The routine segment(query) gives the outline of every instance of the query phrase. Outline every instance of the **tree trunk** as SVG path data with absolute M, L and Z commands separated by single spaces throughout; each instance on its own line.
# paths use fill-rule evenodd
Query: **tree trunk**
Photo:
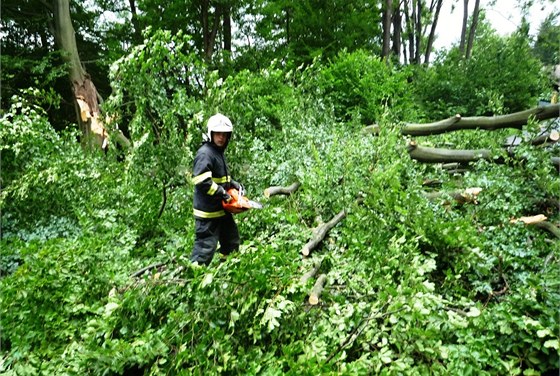
M 463 13 L 463 18 L 461 32 L 461 36 L 460 40 L 459 51 L 463 54 L 464 54 L 465 48 L 467 29 L 468 21 L 468 6 L 469 0 L 464 0 L 463 2 L 464 6 Z
M 416 0 L 416 6 L 417 6 L 415 22 L 415 51 L 414 60 L 415 64 L 420 64 L 420 53 L 421 49 L 422 31 L 422 15 L 423 17 L 422 8 L 422 0 Z
M 133 25 L 134 29 L 134 33 L 133 35 L 135 42 L 139 43 L 142 41 L 141 28 L 138 18 L 136 4 L 135 5 L 135 0 L 129 0 L 129 3 L 131 11 L 131 21 Z
M 55 27 L 55 38 L 59 48 L 65 52 L 63 55 L 69 67 L 69 77 L 72 85 L 73 93 L 78 114 L 78 121 L 82 134 L 82 140 L 84 145 L 94 144 L 104 148 L 107 146 L 108 135 L 100 118 L 99 99 L 99 95 L 95 86 L 83 67 L 80 60 L 70 14 L 69 0 L 54 0 L 53 4 Z
M 382 57 L 388 58 L 390 53 L 391 29 L 392 12 L 393 6 L 392 0 L 385 0 L 383 10 L 383 40 L 382 53 Z
M 231 53 L 232 49 L 231 40 L 232 40 L 231 21 L 231 8 L 227 5 L 224 6 L 223 19 L 223 49 Z
M 346 210 L 343 210 L 330 220 L 330 221 L 319 226 L 313 231 L 313 235 L 310 241 L 303 247 L 302 252 L 303 256 L 309 256 L 310 252 L 316 248 L 319 243 L 323 240 L 330 229 L 331 229 L 338 223 L 346 216 Z
M 402 17 L 400 9 L 400 4 L 394 13 L 392 18 L 393 26 L 392 49 L 393 54 L 398 58 L 400 58 L 401 52 L 401 44 L 402 22 Z
M 428 64 L 433 47 L 433 43 L 435 39 L 436 28 L 438 23 L 439 17 L 443 2 L 443 0 L 436 0 L 434 16 L 429 35 L 425 52 L 424 59 L 424 64 Z
M 519 129 L 528 122 L 529 118 L 533 117 L 539 121 L 560 117 L 560 104 L 556 104 L 542 107 L 537 107 L 527 110 L 515 113 L 505 115 L 486 117 L 471 117 L 463 118 L 459 115 L 437 122 L 426 124 L 406 124 L 401 131 L 403 135 L 421 136 L 439 134 L 458 130 L 473 129 L 495 130 L 505 128 L 515 128 Z
M 480 5 L 480 0 L 475 0 L 475 4 L 469 30 L 469 34 L 468 41 L 466 47 L 466 51 L 465 55 L 466 59 L 470 59 L 474 42 L 474 39 L 476 31 L 478 24 L 478 19 L 480 11 L 479 7 Z

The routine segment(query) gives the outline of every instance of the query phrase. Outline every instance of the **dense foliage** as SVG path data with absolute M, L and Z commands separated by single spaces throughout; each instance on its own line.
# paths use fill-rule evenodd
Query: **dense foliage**
M 146 41 L 114 64 L 111 70 L 112 93 L 104 107 L 114 121 L 127 124 L 133 145 L 130 150 L 86 153 L 78 145 L 75 132 L 57 133 L 39 105 L 44 94 L 40 89 L 15 98 L 0 122 L 2 167 L 1 314 L 1 372 L 6 375 L 121 374 L 478 374 L 544 374 L 558 369 L 559 349 L 560 263 L 558 241 L 541 229 L 509 221 L 513 218 L 544 212 L 555 223 L 559 215 L 548 202 L 560 188 L 546 148 L 520 147 L 525 163 L 476 163 L 464 174 L 452 175 L 438 167 L 419 164 L 409 158 L 398 122 L 438 116 L 445 106 L 425 112 L 431 98 L 423 102 L 406 89 L 415 73 L 390 67 L 361 51 L 341 53 L 327 62 L 318 60 L 306 67 L 286 70 L 273 64 L 255 73 L 247 70 L 225 78 L 207 70 L 196 54 L 185 53 L 189 40 L 181 35 L 154 31 Z M 193 241 L 190 169 L 206 118 L 219 110 L 234 120 L 235 134 L 227 154 L 235 177 L 246 185 L 249 196 L 265 202 L 265 209 L 236 216 L 244 243 L 238 253 L 207 268 L 193 267 L 188 260 Z M 500 98 L 502 111 L 533 105 L 542 87 L 525 86 L 511 105 L 503 95 L 515 87 L 495 84 L 495 94 L 476 95 L 463 83 L 463 94 L 473 115 L 486 113 L 491 98 Z M 424 196 L 424 179 L 441 181 L 441 190 L 481 186 L 479 204 L 457 205 L 450 200 L 430 201 Z M 431 138 L 429 142 L 492 148 L 500 156 L 503 133 L 470 132 Z M 347 216 L 309 258 L 302 258 L 300 251 L 316 227 L 342 210 L 347 210 Z M 318 306 L 307 305 L 307 296 L 314 280 L 302 284 L 299 279 L 318 259 L 328 281 Z M 302 185 L 292 196 L 266 199 L 260 193 L 270 185 L 289 185 L 298 180 Z M 489 41 L 503 47 L 505 62 L 515 58 L 517 39 Z M 362 134 L 363 125 L 374 121 L 381 127 L 379 136 Z M 536 77 L 531 69 L 520 68 L 509 84 L 520 85 L 522 69 L 527 77 Z M 531 122 L 523 137 L 535 136 L 539 128 Z M 444 76 L 439 69 L 456 63 L 443 60 L 433 73 Z M 493 68 L 478 67 L 479 73 L 493 78 Z M 149 265 L 155 265 L 144 273 L 136 272 Z M 448 79 L 463 80 L 460 73 Z

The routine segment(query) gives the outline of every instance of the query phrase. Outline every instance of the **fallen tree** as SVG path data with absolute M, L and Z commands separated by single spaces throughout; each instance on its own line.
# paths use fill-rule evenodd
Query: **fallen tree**
M 529 119 L 533 118 L 539 121 L 560 117 L 560 103 L 546 106 L 538 107 L 515 113 L 505 115 L 485 117 L 481 116 L 475 117 L 463 117 L 459 114 L 444 120 L 432 123 L 422 124 L 409 123 L 404 125 L 400 132 L 404 135 L 421 136 L 440 134 L 453 131 L 473 129 L 492 130 L 507 128 L 515 128 L 519 129 L 528 123 Z

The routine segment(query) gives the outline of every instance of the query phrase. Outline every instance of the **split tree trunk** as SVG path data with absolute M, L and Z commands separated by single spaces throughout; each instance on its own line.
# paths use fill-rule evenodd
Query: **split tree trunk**
M 83 141 L 85 145 L 92 143 L 98 146 L 103 147 L 107 145 L 107 139 L 108 135 L 99 116 L 100 115 L 99 102 L 99 95 L 95 86 L 83 67 L 80 60 L 76 42 L 75 33 L 72 23 L 70 12 L 69 0 L 54 0 L 53 4 L 55 27 L 55 35 L 56 41 L 60 49 L 65 51 L 64 57 L 69 67 L 69 77 L 72 85 L 73 93 L 78 114 L 78 122 L 82 131 Z

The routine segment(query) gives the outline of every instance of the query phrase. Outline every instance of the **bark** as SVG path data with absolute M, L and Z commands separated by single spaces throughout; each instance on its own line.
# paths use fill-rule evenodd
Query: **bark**
M 319 302 L 320 297 L 324 289 L 324 285 L 325 285 L 327 279 L 327 275 L 325 274 L 321 274 L 315 283 L 313 288 L 310 293 L 308 301 L 310 305 L 317 305 Z
M 223 47 L 225 51 L 227 51 L 231 52 L 232 50 L 231 43 L 232 39 L 231 22 L 231 14 L 230 7 L 226 5 L 224 8 L 223 17 Z
M 469 150 L 459 149 L 451 149 L 424 147 L 420 146 L 414 141 L 410 141 L 407 146 L 407 149 L 411 158 L 423 163 L 456 163 L 465 164 L 482 159 L 487 160 L 492 160 L 498 163 L 504 163 L 503 159 L 494 159 L 494 158 L 490 150 L 486 149 Z M 560 169 L 560 157 L 551 157 L 549 162 L 555 167 L 556 171 Z M 510 157 L 515 158 L 520 161 L 524 161 L 524 157 L 518 157 L 511 153 L 509 153 Z
M 467 163 L 482 159 L 491 160 L 492 156 L 491 151 L 486 149 L 472 150 L 458 150 L 438 148 L 423 147 L 418 145 L 415 141 L 410 141 L 407 147 L 410 157 L 421 162 L 432 163 Z
M 415 47 L 414 64 L 420 64 L 420 52 L 421 48 L 422 30 L 422 0 L 416 0 L 416 6 L 417 8 L 416 13 L 416 17 L 414 18 L 415 24 Z
M 109 135 L 107 131 L 100 111 L 99 102 L 101 98 L 90 76 L 84 69 L 80 59 L 70 13 L 69 0 L 53 0 L 54 28 L 54 33 L 56 42 L 59 48 L 64 52 L 63 56 L 68 65 L 68 71 L 73 93 L 77 115 L 78 122 L 82 135 L 82 144 L 87 147 L 96 146 L 106 149 L 108 145 Z M 129 147 L 130 143 L 126 137 L 120 131 L 116 131 L 116 140 L 125 147 Z
M 435 39 L 435 35 L 438 22 L 441 9 L 442 8 L 443 0 L 436 0 L 435 7 L 435 11 L 433 20 L 427 42 L 424 58 L 424 64 L 428 64 L 433 47 L 433 43 Z
M 311 269 L 303 275 L 301 276 L 300 280 L 300 284 L 305 285 L 307 281 L 315 276 L 321 267 L 322 261 L 320 258 L 318 261 L 317 259 L 313 265 L 313 268 Z
M 346 210 L 343 210 L 340 212 L 328 222 L 321 225 L 314 229 L 312 237 L 304 246 L 302 250 L 302 254 L 308 257 L 312 250 L 314 250 L 318 245 L 325 237 L 328 232 L 346 216 Z
M 129 0 L 129 2 L 131 13 L 131 21 L 134 28 L 134 40 L 139 44 L 142 40 L 141 29 L 140 24 L 138 18 L 136 5 L 135 0 Z
M 468 6 L 469 0 L 463 0 L 463 5 L 464 7 L 463 12 L 463 16 L 460 41 L 459 50 L 463 55 L 465 50 L 466 39 L 468 20 Z
M 383 36 L 382 57 L 388 58 L 390 52 L 391 30 L 391 24 L 393 4 L 392 0 L 385 0 L 383 11 Z
M 470 59 L 474 42 L 474 39 L 476 31 L 478 24 L 478 19 L 480 11 L 479 6 L 480 8 L 480 0 L 475 0 L 475 4 L 469 30 L 469 35 L 466 47 L 466 51 L 465 55 L 466 59 Z
M 541 107 L 537 107 L 527 110 L 506 115 L 483 117 L 484 116 L 463 118 L 459 115 L 437 122 L 425 124 L 414 124 L 410 123 L 403 126 L 401 133 L 405 135 L 419 136 L 439 134 L 459 130 L 474 129 L 493 130 L 505 128 L 512 128 L 521 129 L 529 120 L 532 117 L 539 121 L 560 117 L 560 104 L 556 104 Z
M 209 11 L 210 7 L 210 0 L 203 0 L 201 12 L 203 29 L 203 34 L 204 58 L 208 61 L 210 61 L 214 53 L 216 40 L 221 17 L 222 16 L 223 8 L 220 6 L 216 6 L 211 23 L 211 16 Z M 210 28 L 210 23 L 213 25 Z
M 290 195 L 293 193 L 300 187 L 301 183 L 297 182 L 294 183 L 287 187 L 277 186 L 272 186 L 265 189 L 264 194 L 265 197 L 268 198 L 275 195 Z
M 393 14 L 392 21 L 393 25 L 392 42 L 392 51 L 395 56 L 400 57 L 401 53 L 401 48 L 402 26 L 402 16 L 400 10 L 400 0 L 399 4 L 396 8 L 396 10 Z
M 91 143 L 106 148 L 108 135 L 100 118 L 99 99 L 99 95 L 96 88 L 91 79 L 83 67 L 80 60 L 74 30 L 71 19 L 70 12 L 69 0 L 54 0 L 53 4 L 55 27 L 55 40 L 60 49 L 64 51 L 64 58 L 68 64 L 69 74 L 78 115 L 78 121 L 83 137 L 83 142 L 86 146 Z

